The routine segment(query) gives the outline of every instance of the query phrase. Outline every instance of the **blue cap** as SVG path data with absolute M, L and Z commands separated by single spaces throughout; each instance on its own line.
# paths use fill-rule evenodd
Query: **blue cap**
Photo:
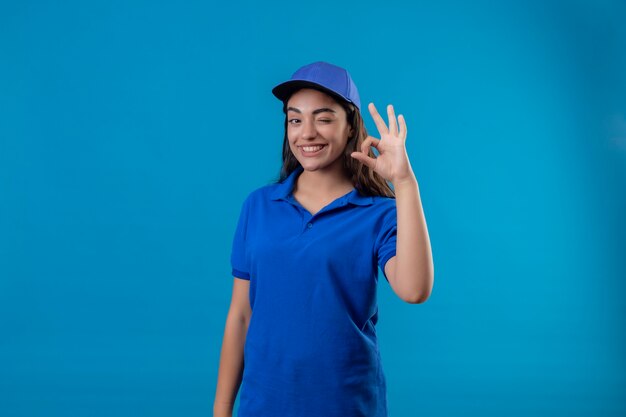
M 279 99 L 284 102 L 290 97 L 292 93 L 301 88 L 312 88 L 319 89 L 332 95 L 354 104 L 360 110 L 360 99 L 358 91 L 350 75 L 346 69 L 340 67 L 326 62 L 319 61 L 304 66 L 300 68 L 292 75 L 291 79 L 275 86 L 271 92 Z

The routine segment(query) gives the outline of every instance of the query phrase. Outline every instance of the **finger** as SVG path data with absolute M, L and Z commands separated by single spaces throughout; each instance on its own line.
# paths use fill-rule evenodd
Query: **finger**
M 386 134 L 389 132 L 387 127 L 384 121 L 376 109 L 376 108 L 373 103 L 369 103 L 368 108 L 373 118 L 378 130 L 382 137 L 385 133 Z
M 406 122 L 403 115 L 401 113 L 398 117 L 398 120 L 400 125 L 400 129 L 399 134 L 402 139 L 405 140 L 407 136 L 407 129 Z
M 374 147 L 378 149 L 378 146 L 380 142 L 380 140 L 371 136 L 369 136 L 362 142 L 361 147 L 361 153 L 362 151 L 365 155 L 369 155 L 370 147 Z
M 351 155 L 353 158 L 358 160 L 364 164 L 365 165 L 372 169 L 374 169 L 376 165 L 376 159 L 374 158 L 369 157 L 365 155 L 361 152 L 352 152 Z
M 395 113 L 392 105 L 390 103 L 387 107 L 387 110 L 389 122 L 389 131 L 391 135 L 397 136 L 398 134 L 398 129 L 396 121 Z

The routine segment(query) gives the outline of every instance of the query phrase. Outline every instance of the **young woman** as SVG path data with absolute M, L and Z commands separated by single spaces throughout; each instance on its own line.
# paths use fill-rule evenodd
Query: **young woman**
M 416 181 L 405 148 L 407 129 L 402 114 L 396 120 L 392 105 L 388 106 L 389 127 L 371 102 L 368 107 L 382 138 L 368 137 L 362 118 L 359 94 L 348 72 L 343 68 L 324 62 L 315 62 L 301 68 L 287 81 L 276 86 L 272 91 L 281 100 L 286 117 L 283 147 L 283 164 L 278 182 L 253 190 L 243 203 L 232 247 L 231 263 L 234 280 L 232 299 L 224 334 L 214 408 L 214 416 L 231 416 L 235 398 L 241 386 L 238 417 L 328 417 L 387 417 L 386 381 L 381 363 L 375 327 L 378 319 L 376 292 L 379 266 L 396 295 L 408 303 L 423 303 L 432 291 L 434 271 L 429 239 Z M 377 148 L 379 155 L 374 154 L 371 147 Z

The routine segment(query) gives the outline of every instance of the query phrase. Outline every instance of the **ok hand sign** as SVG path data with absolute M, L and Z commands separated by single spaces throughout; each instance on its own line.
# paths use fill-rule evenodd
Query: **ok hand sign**
M 372 169 L 384 178 L 394 184 L 410 179 L 414 177 L 407 154 L 405 145 L 407 133 L 407 128 L 403 115 L 398 115 L 399 131 L 393 107 L 390 103 L 387 107 L 389 122 L 389 128 L 385 123 L 373 103 L 369 103 L 368 108 L 373 118 L 382 139 L 368 136 L 362 143 L 360 152 L 356 151 L 351 154 L 352 157 L 360 161 Z M 368 156 L 369 146 L 375 147 L 379 153 L 378 157 L 374 158 Z

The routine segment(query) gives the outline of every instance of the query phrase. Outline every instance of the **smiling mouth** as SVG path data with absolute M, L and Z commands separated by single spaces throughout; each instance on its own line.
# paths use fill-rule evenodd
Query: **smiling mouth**
M 304 156 L 309 157 L 316 156 L 322 152 L 322 150 L 327 146 L 325 145 L 317 145 L 313 146 L 300 146 L 301 154 Z
M 317 145 L 313 146 L 301 146 L 301 149 L 308 153 L 313 153 L 318 151 L 322 149 L 322 148 L 327 145 Z

